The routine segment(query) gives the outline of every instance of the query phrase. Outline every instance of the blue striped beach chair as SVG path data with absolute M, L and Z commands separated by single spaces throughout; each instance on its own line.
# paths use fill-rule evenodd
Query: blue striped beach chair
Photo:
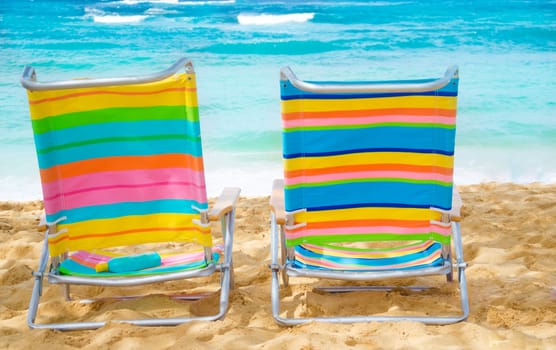
M 35 322 L 45 276 L 50 283 L 63 285 L 67 300 L 71 300 L 70 285 L 82 285 L 112 287 L 125 287 L 212 275 L 221 272 L 220 307 L 215 315 L 125 320 L 120 321 L 149 326 L 174 325 L 194 320 L 214 320 L 222 318 L 227 310 L 232 278 L 232 249 L 235 205 L 240 189 L 226 188 L 211 209 L 207 200 L 201 144 L 195 73 L 191 61 L 183 58 L 166 70 L 150 75 L 122 78 L 85 79 L 37 83 L 34 68 L 25 67 L 21 81 L 27 92 L 43 191 L 46 229 L 43 249 L 29 307 L 28 323 L 31 328 L 52 328 L 62 330 L 92 329 L 103 326 L 106 322 Z M 224 244 L 213 244 L 212 221 L 220 221 Z
M 275 180 L 271 198 L 272 309 L 275 320 L 282 325 L 293 325 L 309 321 L 356 322 L 410 320 L 436 324 L 452 323 L 466 319 L 469 311 L 462 246 L 459 223 L 461 200 L 453 184 L 453 169 L 458 81 L 458 68 L 449 68 L 443 78 L 407 81 L 359 82 L 307 82 L 298 79 L 290 68 L 281 69 L 281 96 L 283 135 L 284 180 Z M 455 266 L 458 276 L 462 313 L 456 316 L 408 316 L 386 315 L 291 318 L 284 317 L 280 310 L 280 276 L 284 285 L 289 285 L 289 277 L 308 277 L 354 281 L 364 281 L 432 275 L 445 275 L 451 282 Z M 345 286 L 321 290 L 340 292 L 378 289 L 371 286 Z M 452 243 L 455 251 L 455 260 L 452 254 Z

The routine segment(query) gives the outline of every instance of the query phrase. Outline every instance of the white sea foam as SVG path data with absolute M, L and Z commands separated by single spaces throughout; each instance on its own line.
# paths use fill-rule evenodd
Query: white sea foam
M 234 4 L 237 2 L 234 0 L 209 0 L 207 1 L 183 1 L 178 3 L 181 5 L 213 5 L 230 4 Z
M 149 16 L 145 15 L 134 15 L 124 16 L 116 14 L 106 12 L 96 8 L 92 8 L 86 7 L 84 17 L 85 19 L 92 18 L 93 21 L 97 23 L 112 24 L 137 23 L 142 21 Z
M 172 4 L 176 4 L 180 1 L 176 0 L 124 0 L 120 1 L 124 4 L 129 5 L 135 5 L 141 3 L 159 3 Z
M 149 16 L 141 15 L 126 16 L 114 15 L 106 15 L 104 16 L 93 16 L 93 18 L 94 22 L 99 23 L 112 24 L 133 23 L 137 23 L 142 21 Z
M 356 1 L 350 0 L 352 1 L 335 1 L 334 4 L 336 6 L 352 6 L 350 7 L 357 6 L 379 7 L 392 6 L 398 6 L 412 3 L 409 1 L 401 1 L 397 2 L 389 1 L 370 1 L 364 0 L 360 1 Z M 321 1 L 311 2 L 311 5 L 316 6 L 330 6 L 330 1 L 325 0 Z
M 291 14 L 276 15 L 264 14 L 241 14 L 237 16 L 238 22 L 242 25 L 273 25 L 287 23 L 303 23 L 309 21 L 313 19 L 315 14 L 313 13 L 295 13 Z
M 230 4 L 234 4 L 237 0 L 217 0 L 195 1 L 190 1 L 168 0 L 122 0 L 121 3 L 128 5 L 134 5 L 142 3 L 163 4 L 187 5 L 211 5 Z
M 178 13 L 177 11 L 173 10 L 168 10 L 160 8 L 153 7 L 148 9 L 144 12 L 147 15 L 153 15 L 151 16 L 159 15 L 170 14 L 174 14 Z

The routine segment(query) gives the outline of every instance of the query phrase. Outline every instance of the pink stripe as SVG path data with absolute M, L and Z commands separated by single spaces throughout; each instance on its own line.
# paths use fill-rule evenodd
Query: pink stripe
M 168 266 L 189 263 L 204 260 L 204 252 L 193 252 L 195 253 L 182 254 L 178 255 L 174 255 L 162 258 L 162 266 Z M 222 253 L 222 246 L 219 245 L 212 248 L 213 252 Z
M 445 182 L 452 182 L 452 176 L 429 172 L 423 173 L 419 172 L 397 171 L 364 171 L 360 172 L 342 172 L 320 175 L 291 177 L 284 180 L 287 185 L 293 185 L 303 183 L 314 183 L 332 181 L 354 179 L 377 178 L 396 178 L 407 179 L 430 180 L 435 180 Z
M 337 252 L 343 254 L 353 255 L 354 257 L 361 256 L 383 255 L 387 252 L 383 251 L 370 251 L 372 250 L 364 251 L 349 251 L 336 249 L 328 247 L 323 248 L 323 247 L 316 246 L 311 244 L 305 244 L 303 245 L 313 250 L 322 250 L 326 252 L 328 251 L 333 252 Z M 426 241 L 421 244 L 404 247 L 394 250 L 389 250 L 388 253 L 395 253 L 413 250 L 415 249 L 419 249 L 423 250 L 430 245 L 432 241 Z
M 196 252 L 192 253 L 173 255 L 161 258 L 161 266 L 168 266 L 188 263 L 198 261 L 204 260 L 204 252 Z M 89 266 L 95 266 L 101 262 L 105 262 L 111 259 L 111 257 L 86 251 L 79 251 L 71 255 L 72 258 L 85 262 Z M 217 245 L 212 248 L 213 252 L 222 253 L 223 248 L 222 245 Z
M 204 187 L 200 188 L 195 185 L 188 183 L 158 183 L 154 184 L 149 184 L 129 186 L 99 187 L 85 191 L 75 192 L 71 196 L 59 197 L 44 202 L 46 214 L 50 215 L 59 211 L 89 206 L 110 204 L 124 202 L 138 202 L 165 199 L 182 199 L 186 198 L 202 202 L 206 202 L 206 193 Z
M 172 256 L 170 257 L 162 258 L 162 265 L 165 266 L 169 266 L 183 264 L 200 261 L 204 259 L 204 255 L 201 251 L 201 253 L 196 253 L 185 255 Z
M 419 123 L 435 123 L 447 125 L 455 125 L 455 117 L 437 116 L 422 116 L 400 115 L 386 115 L 384 116 L 374 116 L 360 117 L 344 118 L 340 117 L 336 118 L 310 118 L 304 119 L 284 120 L 284 127 L 286 128 L 319 126 L 350 125 L 360 125 L 381 123 L 394 122 Z
M 286 237 L 289 239 L 295 239 L 307 236 L 321 236 L 343 234 L 379 234 L 383 233 L 402 234 L 422 234 L 429 233 L 434 226 L 434 232 L 437 232 L 442 235 L 449 236 L 451 231 L 449 226 L 446 228 L 434 225 L 430 227 L 424 228 L 411 228 L 392 226 L 382 226 L 360 227 L 346 227 L 322 229 L 302 229 L 296 232 L 290 232 L 286 229 Z
M 92 253 L 87 251 L 79 251 L 71 255 L 71 258 L 77 259 L 83 261 L 86 265 L 91 266 L 95 266 L 96 264 L 110 260 L 110 256 Z
M 192 182 L 198 184 L 199 187 L 205 187 L 204 173 L 186 168 L 164 168 L 160 169 L 153 169 L 103 172 L 93 173 L 73 177 L 42 184 L 44 197 L 47 200 L 58 198 L 62 193 L 67 197 L 84 191 L 99 188 L 138 185 L 154 183 L 174 182 L 179 183 Z

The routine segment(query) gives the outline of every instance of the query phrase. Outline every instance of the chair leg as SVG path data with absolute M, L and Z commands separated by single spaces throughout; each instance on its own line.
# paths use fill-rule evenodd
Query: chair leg
M 229 246 L 228 245 L 228 239 L 230 242 L 229 247 L 230 247 L 228 252 L 225 248 L 225 259 L 229 259 L 226 264 L 229 264 L 230 272 L 230 289 L 234 289 L 235 285 L 234 271 L 233 266 L 233 258 L 232 251 L 233 243 L 232 245 L 233 239 L 233 235 L 235 212 L 233 208 L 231 212 L 222 217 L 221 222 L 221 228 L 224 239 L 225 247 Z
M 29 328 L 33 329 L 34 327 L 41 295 L 42 295 L 42 288 L 43 278 L 41 273 L 35 273 L 35 278 L 28 310 L 27 321 Z
M 453 263 L 452 254 L 450 253 L 447 258 L 452 266 L 449 273 L 446 276 L 447 283 L 448 282 L 452 282 L 453 280 Z
M 455 249 L 456 257 L 456 262 L 458 275 L 458 279 L 460 287 L 461 306 L 465 320 L 469 314 L 469 304 L 466 278 L 465 271 L 467 264 L 464 259 L 463 254 L 463 246 L 461 234 L 461 228 L 459 222 L 453 222 L 453 237 Z
M 281 276 L 282 282 L 286 288 L 289 284 L 289 276 L 286 271 L 284 267 L 286 263 L 288 255 L 287 248 L 285 242 L 285 232 L 284 227 L 283 225 L 279 225 L 280 236 L 279 237 L 280 251 L 281 257 L 280 264 L 282 268 L 281 269 Z
M 280 315 L 280 288 L 279 275 L 281 269 L 282 271 L 282 276 L 287 275 L 283 268 L 278 261 L 278 251 L 280 243 L 280 239 L 278 231 L 279 230 L 283 231 L 282 227 L 277 224 L 274 212 L 271 212 L 271 263 L 270 267 L 271 271 L 271 307 L 273 316 L 278 323 L 283 324 L 279 321 L 281 320 Z M 289 281 L 284 278 L 284 285 Z
M 235 209 L 232 209 L 229 213 L 225 215 L 222 221 L 225 250 L 223 278 L 221 286 L 220 311 L 221 316 L 217 319 L 223 319 L 228 308 L 230 290 L 234 288 L 234 281 L 233 256 L 232 254 L 234 230 L 235 213 Z
M 35 278 L 29 306 L 27 321 L 28 325 L 31 329 L 35 328 L 35 320 L 37 315 L 40 298 L 42 294 L 44 275 L 46 271 L 49 258 L 48 239 L 49 229 L 45 230 L 42 250 L 40 255 L 38 271 L 32 273 Z

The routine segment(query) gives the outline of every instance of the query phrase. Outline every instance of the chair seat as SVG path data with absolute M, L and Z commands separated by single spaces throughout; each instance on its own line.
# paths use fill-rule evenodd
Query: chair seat
M 295 258 L 292 264 L 292 268 L 299 268 L 323 270 L 354 271 L 375 271 L 398 270 L 407 270 L 442 266 L 445 260 L 442 256 L 442 245 L 435 241 L 429 240 L 392 248 L 372 249 L 351 248 L 328 245 L 303 244 L 295 247 Z
M 59 271 L 61 275 L 89 277 L 116 277 L 156 275 L 204 268 L 208 265 L 203 251 L 192 252 L 168 255 L 161 255 L 161 265 L 157 267 L 122 273 L 104 272 L 96 272 L 95 267 L 99 262 L 105 262 L 114 257 L 114 254 L 109 255 L 97 252 L 79 251 L 74 253 L 61 263 L 59 267 Z M 223 245 L 217 245 L 213 247 L 213 254 L 214 262 L 218 263 L 223 251 Z

